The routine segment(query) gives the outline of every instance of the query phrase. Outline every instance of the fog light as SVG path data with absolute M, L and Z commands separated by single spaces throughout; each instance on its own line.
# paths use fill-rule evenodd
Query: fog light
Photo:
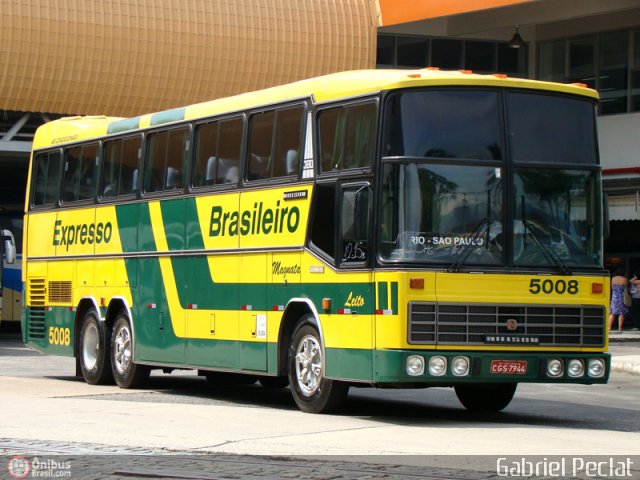
M 429 359 L 429 374 L 433 376 L 442 376 L 446 374 L 447 365 L 447 361 L 445 357 L 441 356 L 434 356 Z
M 454 376 L 466 376 L 469 374 L 470 366 L 470 362 L 468 357 L 464 356 L 457 356 L 459 357 L 454 357 L 452 361 L 452 365 L 451 369 Z
M 568 362 L 567 371 L 569 377 L 576 378 L 584 376 L 584 364 L 582 360 L 578 359 L 573 359 Z
M 564 371 L 564 367 L 563 363 L 561 359 L 549 359 L 547 365 L 547 375 L 554 378 L 562 376 Z
M 599 358 L 589 359 L 588 370 L 588 375 L 593 378 L 600 378 L 604 376 L 605 372 L 605 363 L 603 359 Z
M 412 355 L 407 357 L 406 366 L 406 371 L 408 375 L 413 376 L 419 376 L 423 374 L 425 369 L 425 365 L 424 358 L 418 355 Z

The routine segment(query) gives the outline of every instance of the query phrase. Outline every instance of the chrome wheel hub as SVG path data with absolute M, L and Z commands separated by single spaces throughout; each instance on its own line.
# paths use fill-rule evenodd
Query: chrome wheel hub
M 100 348 L 99 347 L 99 334 L 98 329 L 95 323 L 90 323 L 85 330 L 82 341 L 82 352 L 83 364 L 89 371 L 93 370 L 96 366 Z
M 299 343 L 296 351 L 295 362 L 295 366 L 297 383 L 303 395 L 308 396 L 312 396 L 319 388 L 322 377 L 322 354 L 320 345 L 316 338 L 311 335 L 307 335 Z
M 114 344 L 114 364 L 116 369 L 119 374 L 124 374 L 130 367 L 132 355 L 132 345 L 130 332 L 127 326 L 123 326 L 116 333 Z

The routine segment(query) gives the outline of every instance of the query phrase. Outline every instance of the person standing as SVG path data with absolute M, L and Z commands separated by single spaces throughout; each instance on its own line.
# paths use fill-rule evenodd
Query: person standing
M 628 286 L 628 281 L 621 269 L 615 271 L 615 273 L 611 280 L 611 298 L 609 324 L 609 330 L 610 332 L 617 317 L 618 320 L 618 332 L 622 332 L 625 315 L 628 314 L 629 310 L 625 305 L 624 300 L 624 293 Z
M 630 312 L 633 324 L 632 330 L 636 331 L 640 329 L 640 272 L 635 272 L 633 276 L 629 281 L 629 291 L 632 301 L 631 312 Z

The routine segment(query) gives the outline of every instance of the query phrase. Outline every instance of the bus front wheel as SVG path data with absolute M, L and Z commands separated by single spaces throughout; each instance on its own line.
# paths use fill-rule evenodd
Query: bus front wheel
M 475 412 L 497 412 L 507 407 L 514 395 L 517 387 L 517 383 L 501 383 L 497 384 L 465 384 L 457 385 L 453 388 L 459 400 L 467 410 Z
M 113 376 L 117 385 L 122 388 L 136 388 L 141 386 L 145 383 L 149 376 L 150 370 L 148 366 L 137 364 L 133 362 L 133 338 L 131 325 L 126 313 L 120 311 L 114 323 L 111 339 L 111 359 Z
M 300 410 L 310 413 L 324 413 L 338 408 L 346 398 L 348 391 L 348 385 L 337 381 L 324 378 L 324 364 L 323 351 L 319 333 L 315 326 L 305 317 L 297 325 L 293 333 L 288 354 L 288 373 L 291 390 L 294 399 Z
M 110 361 L 109 349 L 111 333 L 105 322 L 99 320 L 97 312 L 93 309 L 89 309 L 84 316 L 81 327 L 79 341 L 79 363 L 83 379 L 89 384 L 95 385 L 112 383 L 113 379 Z

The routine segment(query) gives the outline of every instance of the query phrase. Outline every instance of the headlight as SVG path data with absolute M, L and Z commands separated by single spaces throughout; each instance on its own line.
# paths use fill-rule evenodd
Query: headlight
M 442 356 L 434 356 L 429 358 L 429 374 L 433 376 L 442 376 L 446 374 L 447 364 L 447 359 Z
M 564 371 L 564 365 L 562 359 L 549 359 L 547 363 L 547 375 L 556 378 L 562 376 Z
M 419 376 L 423 374 L 425 369 L 425 365 L 424 358 L 418 355 L 412 355 L 407 357 L 406 366 L 406 371 L 408 375 L 413 376 Z
M 589 359 L 588 368 L 588 375 L 593 378 L 602 378 L 605 374 L 605 363 L 603 359 L 599 358 Z
M 576 378 L 584 376 L 584 364 L 582 360 L 578 359 L 573 359 L 568 362 L 567 371 L 569 377 Z
M 464 356 L 453 357 L 451 371 L 454 376 L 466 376 L 469 374 L 470 366 L 470 362 L 468 357 Z

